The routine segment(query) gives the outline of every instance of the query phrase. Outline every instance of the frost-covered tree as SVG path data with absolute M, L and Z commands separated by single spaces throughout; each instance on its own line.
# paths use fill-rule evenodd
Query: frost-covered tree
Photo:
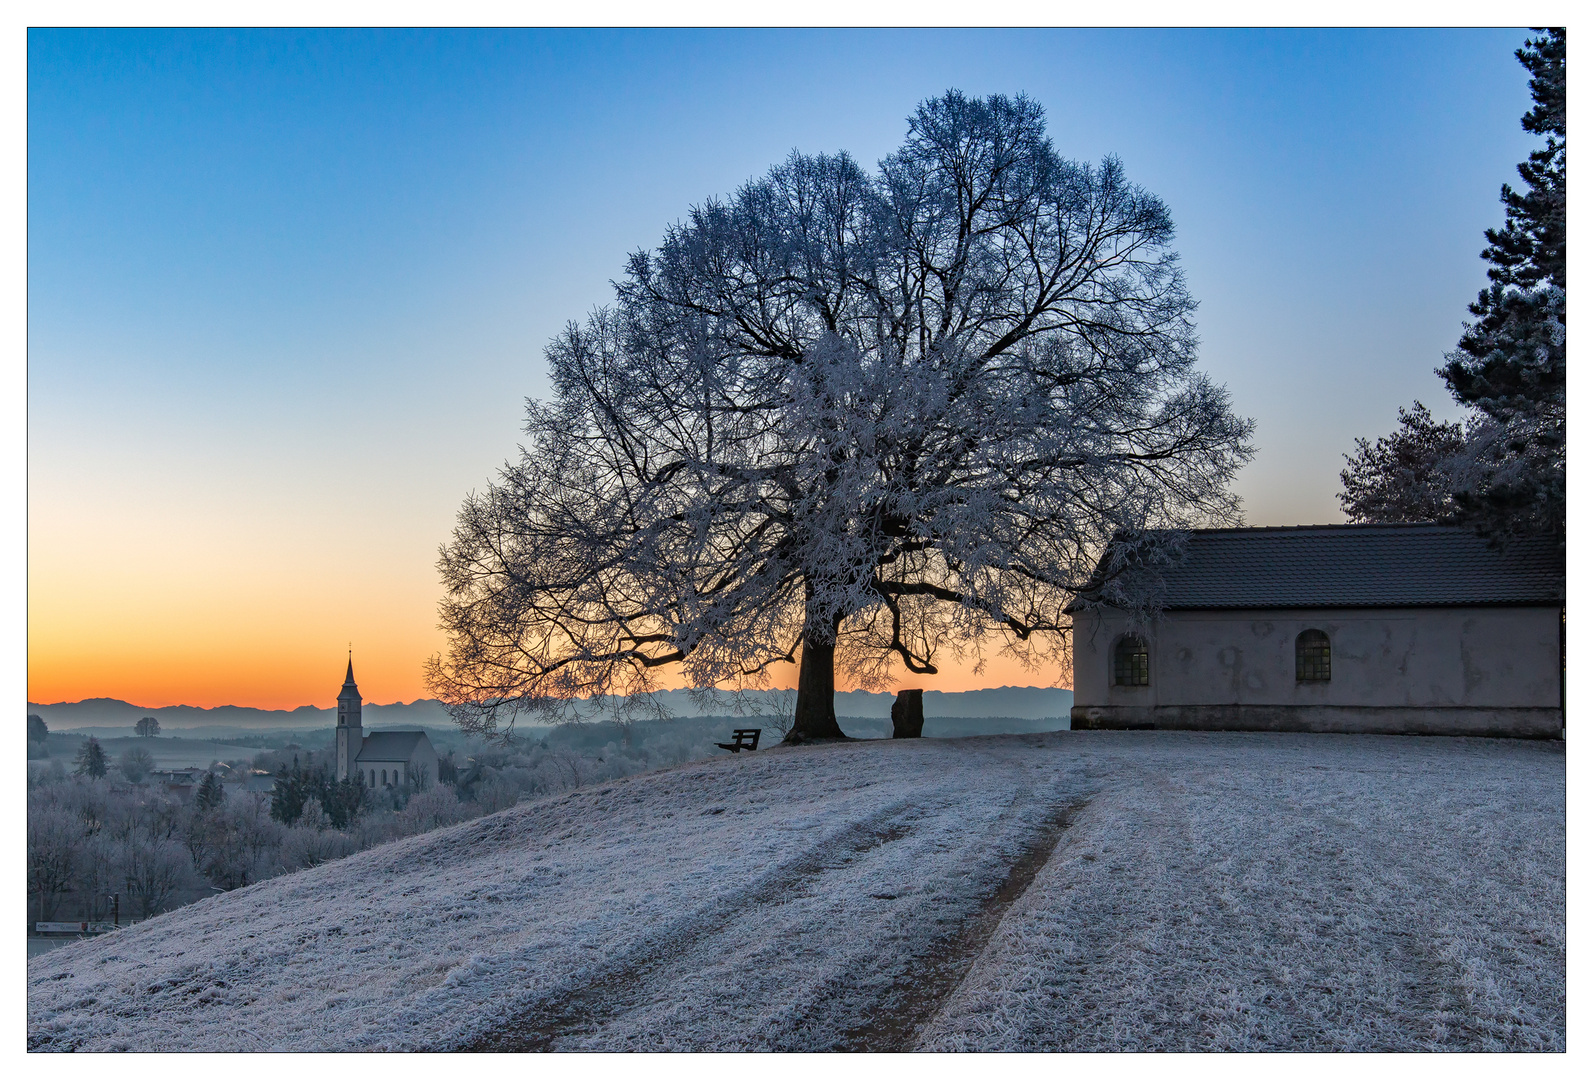
M 180 890 L 190 886 L 196 879 L 193 865 L 182 845 L 174 841 L 139 835 L 128 839 L 118 848 L 121 859 L 120 871 L 125 890 L 139 918 L 148 918 L 155 914 Z
M 154 758 L 148 751 L 140 747 L 130 747 L 119 756 L 118 767 L 124 778 L 131 783 L 138 784 L 152 772 L 155 766 Z
M 1475 408 L 1485 417 L 1472 442 L 1455 499 L 1466 516 L 1499 540 L 1525 533 L 1545 532 L 1565 536 L 1566 366 L 1566 37 L 1565 28 L 1549 28 L 1515 53 L 1529 72 L 1533 108 L 1522 117 L 1523 129 L 1545 137 L 1545 144 L 1517 167 L 1526 189 L 1521 193 L 1504 184 L 1501 196 L 1506 208 L 1505 227 L 1486 231 L 1489 285 L 1468 308 L 1474 320 L 1440 371 L 1456 401 Z
M 361 811 L 368 796 L 361 774 L 356 771 L 348 780 L 336 781 L 324 764 L 301 767 L 296 757 L 291 772 L 285 764 L 279 768 L 270 803 L 270 815 L 279 822 L 290 825 L 298 821 L 307 800 L 314 798 L 318 807 L 328 815 L 332 828 L 343 829 L 350 827 Z
M 82 862 L 83 831 L 76 817 L 69 810 L 44 805 L 37 809 L 30 803 L 27 819 L 27 866 L 29 898 L 38 902 L 38 918 L 47 921 L 53 918 L 61 896 L 71 888 L 77 879 Z
M 837 667 L 866 687 L 888 683 L 895 669 L 933 674 L 937 655 L 1007 651 L 1029 660 L 1063 657 L 1068 622 L 1062 610 L 1116 530 L 1237 520 L 1229 479 L 1249 455 L 1249 423 L 1232 415 L 1226 392 L 1197 371 L 1192 302 L 1172 248 L 1173 224 L 1162 201 L 1129 182 L 1115 158 L 1094 167 L 1061 158 L 1046 137 L 1041 107 L 1024 97 L 973 99 L 953 91 L 918 107 L 902 146 L 870 173 L 846 155 L 794 155 L 725 201 L 709 200 L 666 231 L 659 248 L 632 255 L 613 305 L 566 329 L 546 350 L 556 397 L 527 405 L 527 446 L 485 493 L 468 498 L 440 561 L 449 652 L 429 665 L 429 684 L 467 732 L 505 732 L 523 712 L 563 709 L 572 698 L 646 692 L 672 666 L 695 688 L 764 686 L 774 664 L 800 663 L 791 741 L 841 736 L 832 705 Z
M 1466 451 L 1466 435 L 1460 423 L 1434 421 L 1428 409 L 1417 400 L 1409 409 L 1398 409 L 1399 425 L 1395 432 L 1372 443 L 1363 438 L 1357 438 L 1355 455 L 1346 455 L 1347 467 L 1340 473 L 1343 489 L 1337 498 L 1349 521 L 1361 523 L 1404 522 L 1452 522 L 1459 514 L 1452 494 L 1456 487 L 1457 459 Z
M 1469 307 L 1473 320 L 1439 372 L 1454 398 L 1472 413 L 1464 426 L 1434 423 L 1419 402 L 1410 413 L 1400 411 L 1400 429 L 1371 446 L 1363 439 L 1348 460 L 1340 501 L 1352 521 L 1445 520 L 1466 522 L 1501 545 L 1517 534 L 1549 533 L 1564 542 L 1566 414 L 1566 227 L 1565 29 L 1549 29 L 1515 53 L 1530 73 L 1534 106 L 1521 120 L 1526 131 L 1545 136 L 1545 144 L 1517 168 L 1527 190 L 1503 186 L 1501 198 L 1507 208 L 1504 228 L 1486 230 L 1489 285 Z

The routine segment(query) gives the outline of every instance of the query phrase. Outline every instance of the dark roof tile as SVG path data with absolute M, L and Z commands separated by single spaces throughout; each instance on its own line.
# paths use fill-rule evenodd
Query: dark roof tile
M 1513 543 L 1506 552 L 1494 551 L 1469 528 L 1428 524 L 1348 525 L 1191 530 L 1183 563 L 1164 572 L 1166 589 L 1161 601 L 1164 609 L 1294 607 L 1427 606 L 1561 603 L 1565 570 L 1556 538 L 1528 538 Z
M 388 762 L 408 761 L 420 741 L 428 738 L 424 731 L 379 731 L 366 735 L 355 761 Z

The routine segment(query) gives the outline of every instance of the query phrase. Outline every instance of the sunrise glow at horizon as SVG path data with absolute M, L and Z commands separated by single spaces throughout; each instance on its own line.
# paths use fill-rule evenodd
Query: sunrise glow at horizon
M 1202 365 L 1256 424 L 1257 457 L 1236 482 L 1252 525 L 1337 523 L 1338 472 L 1355 438 L 1389 433 L 1398 407 L 1419 398 L 1442 420 L 1459 415 L 1435 374 L 1485 276 L 1483 231 L 1504 221 L 1498 193 L 1537 142 L 1518 127 L 1530 95 L 1514 55 L 1527 30 L 1428 31 L 29 31 L 28 46 L 28 699 L 41 704 L 109 696 L 142 705 L 324 706 L 336 696 L 349 643 L 367 702 L 426 698 L 421 664 L 446 646 L 436 626 L 436 557 L 463 499 L 517 452 L 524 399 L 550 394 L 541 349 L 562 326 L 610 300 L 628 252 L 650 246 L 695 203 L 729 193 L 790 153 L 846 150 L 868 167 L 900 143 L 915 104 L 955 86 L 968 94 L 1025 93 L 1046 108 L 1051 140 L 1066 158 L 1120 157 L 1128 177 L 1168 203 L 1202 338 Z M 955 663 L 900 684 L 947 690 L 1066 683 L 1066 673 L 991 657 L 982 674 Z

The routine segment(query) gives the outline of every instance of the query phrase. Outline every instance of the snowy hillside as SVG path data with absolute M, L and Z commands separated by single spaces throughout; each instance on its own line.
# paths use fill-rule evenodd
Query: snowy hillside
M 756 752 L 623 779 L 538 801 L 194 904 L 114 935 L 69 946 L 29 961 L 28 1042 L 33 1049 L 241 1050 L 276 1049 L 1563 1049 L 1565 1045 L 1564 753 L 1560 744 L 1361 736 L 1116 732 L 1059 732 L 959 740 L 880 741 Z

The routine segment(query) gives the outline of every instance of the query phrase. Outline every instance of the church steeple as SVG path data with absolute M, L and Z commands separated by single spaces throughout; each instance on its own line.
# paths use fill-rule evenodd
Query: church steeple
M 336 751 L 337 755 L 336 777 L 339 781 L 348 779 L 356 767 L 355 763 L 363 743 L 362 722 L 362 699 L 354 677 L 350 652 L 345 680 L 337 699 Z

